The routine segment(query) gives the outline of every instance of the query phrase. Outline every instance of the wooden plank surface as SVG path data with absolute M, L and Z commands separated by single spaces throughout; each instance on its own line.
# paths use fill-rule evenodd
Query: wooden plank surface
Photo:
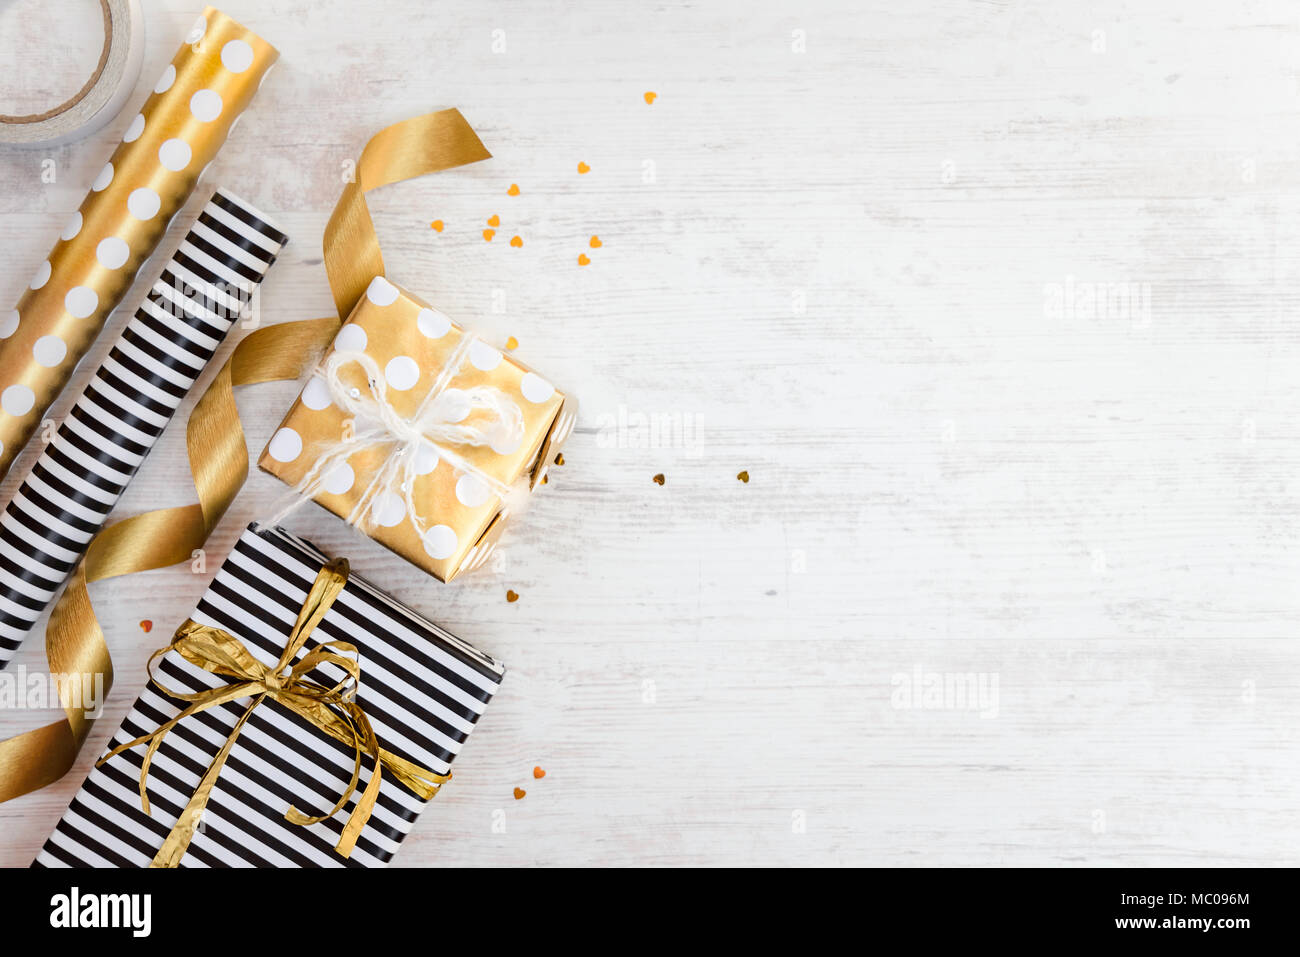
M 313 507 L 290 524 L 510 667 L 504 687 L 398 864 L 1293 864 L 1297 858 L 1300 572 L 1298 315 L 1297 28 L 1292 4 L 961 2 L 436 4 L 229 0 L 223 9 L 280 46 L 284 58 L 208 176 L 278 215 L 294 239 L 264 288 L 260 317 L 269 323 L 330 313 L 319 239 L 347 163 L 382 125 L 430 109 L 460 106 L 496 157 L 487 163 L 375 192 L 370 200 L 391 276 L 497 343 L 517 336 L 520 357 L 581 398 L 583 414 L 562 466 L 509 535 L 501 563 L 443 587 Z M 145 656 L 181 621 L 245 523 L 275 511 L 283 488 L 256 474 L 211 541 L 206 572 L 175 568 L 97 586 L 93 595 L 119 669 L 114 699 L 73 774 L 46 791 L 0 806 L 0 865 L 30 862 L 139 685 Z M 96 137 L 46 153 L 0 151 L 0 299 L 15 300 L 131 117 L 127 112 Z M 118 514 L 190 500 L 182 430 L 171 429 L 137 478 Z M 138 103 L 196 14 L 189 0 L 145 0 L 149 43 Z M 255 450 L 269 437 L 297 388 L 287 383 L 245 389 L 239 403 Z M 19 73 L 48 68 L 47 40 L 15 42 L 25 3 L 0 4 L 0 34 Z M 0 712 L 0 734 L 16 733 L 46 715 Z M 122 309 L 77 377 L 83 381 L 128 315 Z M 31 639 L 13 666 L 42 667 L 41 641 Z M 503 223 L 491 244 L 479 232 L 494 213 Z M 10 495 L 33 449 L 3 485 Z

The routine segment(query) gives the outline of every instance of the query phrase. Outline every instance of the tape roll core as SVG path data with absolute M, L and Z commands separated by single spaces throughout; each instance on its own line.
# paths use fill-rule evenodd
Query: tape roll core
M 92 75 L 79 91 L 66 101 L 42 113 L 23 115 L 0 114 L 0 144 L 25 145 L 54 145 L 84 136 L 100 128 L 119 112 L 139 76 L 143 60 L 143 23 L 137 0 L 99 0 L 103 21 L 104 44 Z

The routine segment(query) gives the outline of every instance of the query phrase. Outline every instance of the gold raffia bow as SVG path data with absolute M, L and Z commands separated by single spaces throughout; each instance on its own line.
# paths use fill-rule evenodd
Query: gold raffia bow
M 104 674 L 105 695 L 113 685 L 112 659 L 87 591 L 91 582 L 188 561 L 202 547 L 246 480 L 249 468 L 248 451 L 233 394 L 234 386 L 300 378 L 330 341 L 373 277 L 384 274 L 383 260 L 364 194 L 371 189 L 490 158 L 490 154 L 459 111 L 451 109 L 410 118 L 379 131 L 366 145 L 357 164 L 355 181 L 346 185 L 325 229 L 323 245 L 324 263 L 338 314 L 325 318 L 284 323 L 254 331 L 239 343 L 193 409 L 187 424 L 187 455 L 199 499 L 195 504 L 146 512 L 106 527 L 93 540 L 52 611 L 46 631 L 46 651 L 50 672 L 78 681 L 83 674 Z M 66 718 L 0 742 L 0 802 L 46 787 L 70 770 L 94 723 L 70 685 L 59 689 Z
M 437 774 L 382 749 L 365 712 L 354 698 L 361 676 L 357 647 L 349 642 L 334 640 L 319 643 L 295 662 L 301 648 L 346 585 L 348 569 L 347 559 L 338 559 L 323 566 L 307 595 L 277 665 L 268 667 L 225 630 L 188 620 L 178 629 L 171 644 L 154 652 L 147 665 L 152 684 L 169 697 L 190 702 L 187 708 L 149 733 L 115 747 L 96 763 L 99 767 L 118 754 L 147 742 L 149 746 L 141 767 L 139 785 L 143 812 L 151 814 L 146 785 L 151 762 L 169 732 L 187 717 L 247 696 L 252 699 L 232 729 L 151 863 L 154 868 L 175 868 L 186 853 L 220 773 L 246 722 L 264 701 L 274 700 L 327 734 L 354 748 L 354 766 L 350 781 L 334 807 L 326 814 L 309 817 L 290 805 L 284 817 L 293 824 L 310 825 L 327 820 L 342 810 L 358 788 L 363 754 L 377 758 L 371 777 L 344 828 L 334 850 L 348 858 L 377 801 L 383 769 L 426 801 L 452 776 Z M 153 669 L 158 659 L 172 651 L 205 671 L 234 680 L 224 685 L 194 693 L 176 691 L 161 684 Z M 337 666 L 345 676 L 331 687 L 306 677 L 323 664 Z

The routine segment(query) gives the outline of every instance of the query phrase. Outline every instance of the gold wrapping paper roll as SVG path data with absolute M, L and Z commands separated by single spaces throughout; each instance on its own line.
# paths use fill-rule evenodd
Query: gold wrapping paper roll
M 219 11 L 209 7 L 204 10 L 111 157 L 13 311 L 0 314 L 0 478 L 4 475 L 39 425 L 45 413 L 162 238 L 172 217 L 181 209 L 279 54 L 265 41 Z
M 513 357 L 475 338 L 425 302 L 378 276 L 358 302 L 336 339 L 332 350 L 361 350 L 383 372 L 387 402 L 399 418 L 412 422 L 432 398 L 484 388 L 498 390 L 519 409 L 521 430 L 504 443 L 478 445 L 424 442 L 405 451 L 397 438 L 364 444 L 328 475 L 312 500 L 343 518 L 369 495 L 376 504 L 369 523 L 359 523 L 366 534 L 444 582 L 483 564 L 491 554 L 508 517 L 510 507 L 486 482 L 529 491 L 536 489 L 576 422 L 576 402 Z M 318 368 L 259 458 L 259 467 L 291 485 L 298 485 L 339 438 L 363 427 L 334 402 Z M 400 488 L 372 488 L 389 456 L 412 453 L 418 463 L 410 495 L 426 529 L 423 537 L 414 525 Z M 341 371 L 340 379 L 356 395 L 370 392 L 365 371 L 351 364 Z M 470 426 L 482 419 L 480 411 L 450 421 Z M 457 458 L 480 476 L 454 463 Z

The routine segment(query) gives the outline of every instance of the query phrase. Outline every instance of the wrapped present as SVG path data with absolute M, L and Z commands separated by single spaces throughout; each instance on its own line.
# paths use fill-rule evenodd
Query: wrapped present
M 325 557 L 311 545 L 276 527 L 254 524 L 243 534 L 195 610 L 168 647 L 151 658 L 152 683 L 139 698 L 39 854 L 35 866 L 386 866 L 428 801 L 450 774 L 450 767 L 505 673 L 502 666 Z
M 490 554 L 513 507 L 540 484 L 576 421 L 576 403 L 535 372 L 450 321 L 445 315 L 381 277 L 375 278 L 263 453 L 258 465 L 296 488 L 298 493 L 363 528 L 367 534 L 444 582 L 483 563 Z

